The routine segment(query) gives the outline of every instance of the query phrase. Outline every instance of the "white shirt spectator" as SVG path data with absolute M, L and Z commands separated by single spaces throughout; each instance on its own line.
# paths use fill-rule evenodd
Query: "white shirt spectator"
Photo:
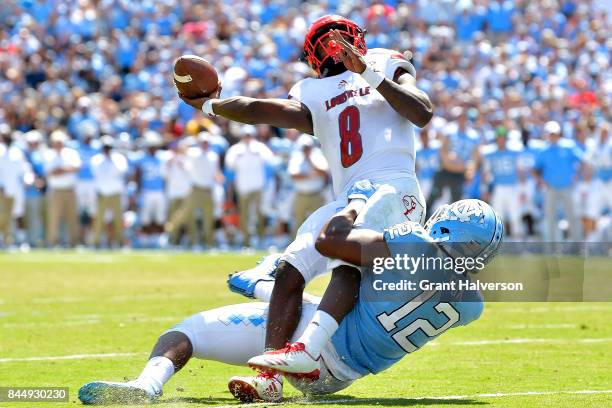
M 206 189 L 212 189 L 215 183 L 215 176 L 220 172 L 219 163 L 219 157 L 217 153 L 210 149 L 204 150 L 201 146 L 190 148 L 187 153 L 188 159 L 188 169 L 193 185 L 199 188 Z
M 59 152 L 55 149 L 49 149 L 45 152 L 44 159 L 44 166 L 47 177 L 47 183 L 50 189 L 70 189 L 74 188 L 77 180 L 77 172 L 68 172 L 56 175 L 52 175 L 51 172 L 56 169 L 66 167 L 80 167 L 82 163 L 78 153 L 76 150 L 63 146 Z
M 235 172 L 235 183 L 236 189 L 239 194 L 246 194 L 263 189 L 265 182 L 265 163 L 273 160 L 274 156 L 271 150 L 264 144 L 255 140 L 242 141 L 230 147 L 227 152 L 225 161 L 227 168 Z
M 166 181 L 166 192 L 170 200 L 184 198 L 191 192 L 192 185 L 189 173 L 187 169 L 187 159 L 185 155 L 172 152 L 172 156 L 162 165 L 162 174 Z
M 291 156 L 288 165 L 288 173 L 292 176 L 303 174 L 307 174 L 310 176 L 299 179 L 294 179 L 294 186 L 296 191 L 302 193 L 310 194 L 318 192 L 322 192 L 325 186 L 326 180 L 325 176 L 315 172 L 315 168 L 326 171 L 328 170 L 328 164 L 320 149 L 314 147 L 311 151 L 308 160 L 303 151 L 295 151 Z
M 125 187 L 124 177 L 128 169 L 128 163 L 126 157 L 117 152 L 111 152 L 109 157 L 103 153 L 98 154 L 92 157 L 91 162 L 91 167 L 97 192 L 104 196 L 109 196 L 122 193 Z
M 0 180 L 1 178 L 0 187 L 4 189 L 4 194 L 9 197 L 15 197 L 24 193 L 24 179 L 31 170 L 31 168 L 26 158 L 21 149 L 13 146 L 6 148 L 3 144 L 0 147 Z

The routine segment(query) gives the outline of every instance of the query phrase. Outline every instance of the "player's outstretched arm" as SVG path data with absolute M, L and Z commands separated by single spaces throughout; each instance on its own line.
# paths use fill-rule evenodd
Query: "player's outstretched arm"
M 386 78 L 376 81 L 375 71 L 369 70 L 365 60 L 356 47 L 351 44 L 336 30 L 332 30 L 330 38 L 335 41 L 341 48 L 338 56 L 348 70 L 362 75 L 368 81 L 367 74 L 377 83 L 376 89 L 387 101 L 396 112 L 416 125 L 421 128 L 428 124 L 433 116 L 433 106 L 427 94 L 417 87 L 415 78 L 406 72 L 393 81 Z M 383 78 L 381 73 L 377 73 L 379 78 Z
M 239 96 L 223 99 L 217 99 L 219 91 L 209 97 L 189 99 L 179 94 L 182 100 L 194 108 L 201 110 L 204 104 L 208 102 L 213 114 L 221 116 L 234 121 L 249 124 L 266 124 L 281 128 L 293 128 L 305 133 L 312 134 L 313 130 L 312 119 L 311 114 L 307 107 L 298 101 L 286 99 L 257 99 L 243 96 Z

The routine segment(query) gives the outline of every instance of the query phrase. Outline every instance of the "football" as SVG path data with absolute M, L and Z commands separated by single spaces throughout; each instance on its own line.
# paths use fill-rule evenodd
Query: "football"
M 206 96 L 216 91 L 218 84 L 218 76 L 214 67 L 206 59 L 193 55 L 184 55 L 175 60 L 173 73 L 174 83 L 177 89 L 180 93 L 188 98 L 197 98 Z

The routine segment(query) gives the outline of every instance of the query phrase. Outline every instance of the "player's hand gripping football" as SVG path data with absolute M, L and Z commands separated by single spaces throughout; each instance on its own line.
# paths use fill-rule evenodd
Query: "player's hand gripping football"
M 348 42 L 341 34 L 338 30 L 331 30 L 330 36 L 330 40 L 335 42 L 340 49 L 337 56 L 348 70 L 359 74 L 363 73 L 366 68 L 366 62 L 363 56 L 356 47 Z
M 179 92 L 178 91 L 178 96 L 186 103 L 191 106 L 201 111 L 203 105 L 207 100 L 211 99 L 215 99 L 219 98 L 222 87 L 221 82 L 219 82 L 216 90 L 210 94 L 206 96 L 197 98 L 188 98 Z

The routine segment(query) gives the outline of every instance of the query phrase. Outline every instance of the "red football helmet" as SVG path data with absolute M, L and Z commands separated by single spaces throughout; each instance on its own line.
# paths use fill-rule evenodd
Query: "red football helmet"
M 335 29 L 352 39 L 354 46 L 365 56 L 367 48 L 364 38 L 365 31 L 352 21 L 344 17 L 337 15 L 326 15 L 315 20 L 309 28 L 304 41 L 304 56 L 309 65 L 320 75 L 322 66 L 328 58 L 332 58 L 339 52 L 339 47 L 333 43 L 322 44 L 322 40 L 328 37 L 331 29 Z M 317 57 L 316 52 L 320 44 L 323 54 Z

